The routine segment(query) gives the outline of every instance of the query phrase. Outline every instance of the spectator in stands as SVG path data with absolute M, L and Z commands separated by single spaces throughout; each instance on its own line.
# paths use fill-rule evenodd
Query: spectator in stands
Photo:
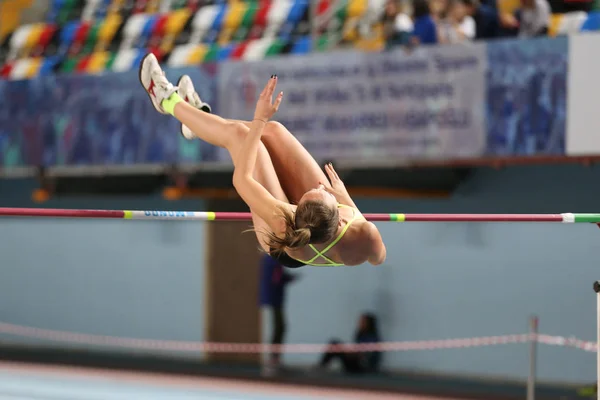
M 551 11 L 550 5 L 547 0 L 521 0 L 521 8 L 516 11 L 515 15 L 519 23 L 518 35 L 521 37 L 535 37 L 547 35 L 550 23 Z
M 449 0 L 429 0 L 429 6 L 431 14 L 436 24 L 440 21 L 444 20 L 446 18 L 449 8 Z
M 327 351 L 323 355 L 319 365 L 320 369 L 326 368 L 333 360 L 337 358 L 341 361 L 345 373 L 356 374 L 374 372 L 378 372 L 381 361 L 381 352 L 376 351 L 364 352 L 344 352 L 336 351 L 335 346 L 343 346 L 342 342 L 337 339 L 330 341 L 330 345 Z M 371 313 L 364 313 L 360 317 L 354 340 L 356 344 L 378 343 L 380 340 L 376 316 Z
M 268 255 L 264 255 L 262 259 L 262 263 L 260 285 L 260 305 L 270 310 L 272 324 L 271 343 L 279 345 L 283 343 L 286 330 L 286 325 L 285 310 L 284 306 L 285 302 L 286 286 L 298 277 L 295 275 L 289 274 L 281 263 Z M 264 375 L 273 375 L 279 371 L 281 364 L 281 357 L 280 352 L 274 351 L 269 356 L 270 358 L 267 364 L 263 369 Z
M 457 0 L 453 0 L 449 5 L 446 15 L 438 23 L 438 36 L 441 43 L 456 43 L 470 41 L 475 38 L 476 30 L 475 20 L 467 13 L 469 11 L 464 2 Z
M 434 20 L 431 13 L 429 4 L 427 0 L 415 0 L 413 3 L 413 19 L 414 23 L 413 36 L 413 40 L 414 44 L 434 44 L 438 43 L 437 30 Z
M 468 15 L 472 17 L 475 22 L 475 39 L 491 39 L 501 37 L 505 34 L 504 29 L 516 29 L 518 26 L 518 21 L 512 14 L 505 14 L 501 12 L 494 7 L 487 4 L 483 4 L 476 0 L 457 0 L 462 2 L 467 11 Z
M 387 49 L 400 45 L 403 46 L 409 45 L 412 33 L 415 28 L 408 9 L 409 5 L 407 1 L 388 0 L 383 17 L 384 31 Z

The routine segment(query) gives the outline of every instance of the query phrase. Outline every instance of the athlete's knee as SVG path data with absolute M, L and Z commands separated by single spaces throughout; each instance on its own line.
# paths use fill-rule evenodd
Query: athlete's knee
M 274 136 L 278 135 L 287 134 L 287 129 L 284 125 L 279 122 L 275 121 L 270 121 L 266 124 L 264 133 L 268 135 L 272 135 Z
M 266 128 L 272 130 L 284 130 L 286 129 L 284 125 L 277 121 L 268 121 L 266 125 Z
M 232 143 L 241 143 L 245 138 L 249 130 L 249 128 L 242 123 L 236 121 L 232 121 L 227 124 L 227 128 L 230 132 L 229 136 Z

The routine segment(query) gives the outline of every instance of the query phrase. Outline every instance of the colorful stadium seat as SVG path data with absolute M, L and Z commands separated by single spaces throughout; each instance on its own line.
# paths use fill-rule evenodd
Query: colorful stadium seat
M 104 71 L 108 63 L 111 58 L 111 54 L 105 51 L 103 52 L 96 52 L 90 55 L 85 72 L 92 73 L 99 73 Z
M 0 78 L 24 79 L 40 74 L 50 74 L 56 71 L 79 73 L 99 73 L 106 70 L 125 71 L 135 68 L 136 63 L 150 50 L 172 67 L 227 60 L 256 60 L 282 54 L 304 54 L 313 51 L 325 51 L 343 44 L 367 51 L 378 51 L 385 47 L 382 19 L 386 0 L 316 0 L 317 39 L 313 41 L 308 22 L 311 0 L 49 0 L 49 9 L 45 23 L 33 24 L 10 28 L 1 27 L 0 36 L 6 31 L 9 36 L 2 48 L 7 50 L 0 61 Z M 573 12 L 552 15 L 549 33 L 553 36 L 600 30 L 600 12 Z M 514 7 L 516 0 L 503 0 L 502 7 Z M 32 0 L 20 0 L 24 5 Z
M 291 51 L 292 54 L 305 54 L 310 52 L 312 48 L 312 41 L 310 37 L 300 37 L 293 45 Z
M 587 17 L 582 26 L 581 27 L 581 31 L 596 31 L 600 30 L 600 12 L 598 11 L 595 11 L 588 13 Z
M 8 60 L 13 60 L 17 58 L 23 57 L 22 53 L 30 35 L 30 31 L 32 30 L 32 25 L 24 25 L 16 29 L 10 39 L 9 49 Z
M 109 14 L 100 24 L 97 34 L 97 38 L 96 42 L 95 51 L 103 51 L 108 49 L 122 23 L 122 17 L 118 14 Z
M 158 41 L 160 41 L 159 46 L 161 53 L 166 54 L 171 52 L 177 39 L 185 27 L 191 16 L 191 12 L 187 9 L 180 9 L 171 12 L 166 15 L 166 21 L 164 25 L 162 34 L 160 36 L 156 35 L 154 38 Z
M 236 44 L 228 44 L 226 45 L 218 48 L 216 61 L 221 62 L 219 61 L 224 61 L 230 59 L 230 56 L 236 46 L 234 45 Z
M 140 37 L 141 37 L 145 27 L 150 23 L 151 24 L 152 15 L 144 14 L 134 14 L 126 21 L 123 30 L 123 35 L 120 46 L 120 49 L 129 49 L 135 46 L 138 42 Z
M 226 11 L 225 17 L 224 17 L 221 31 L 218 40 L 218 44 L 225 44 L 230 42 L 233 35 L 238 29 L 242 23 L 244 16 L 249 8 L 250 4 L 242 2 L 235 2 L 230 4 Z
M 293 0 L 281 0 L 277 2 L 273 2 L 270 8 L 267 18 L 267 23 L 263 32 L 263 36 L 269 38 L 275 37 L 287 19 L 293 6 Z
M 250 2 L 246 3 L 246 7 L 242 16 L 239 24 L 232 37 L 232 40 L 237 42 L 246 39 L 249 35 L 254 24 L 259 9 L 259 5 L 255 0 Z
M 577 11 L 564 14 L 558 29 L 557 35 L 567 35 L 574 34 L 580 32 L 581 28 L 587 17 L 587 13 L 583 11 Z
M 203 42 L 208 35 L 209 32 L 215 24 L 215 21 L 220 13 L 220 9 L 224 6 L 213 5 L 209 5 L 201 8 L 196 14 L 193 20 L 192 25 L 192 33 L 190 41 L 192 43 L 198 44 Z
M 304 18 L 306 17 L 306 23 L 304 29 L 299 28 L 305 32 L 300 32 L 300 34 L 305 34 L 309 32 L 308 25 L 308 17 L 309 5 L 308 0 L 298 0 L 293 2 L 292 6 L 289 11 L 287 17 L 284 22 L 280 29 L 279 36 L 282 39 L 286 40 L 290 40 L 298 27 L 302 23 Z
M 120 50 L 117 54 L 112 65 L 112 71 L 118 72 L 122 72 L 130 70 L 135 67 L 135 60 L 139 58 L 140 53 L 144 50 L 134 49 L 129 49 Z
M 0 44 L 5 40 L 6 36 L 18 29 L 21 13 L 30 7 L 32 0 L 15 0 L 13 1 L 0 1 Z
M 254 20 L 251 27 L 248 37 L 250 39 L 255 39 L 261 37 L 268 22 L 268 17 L 272 3 L 267 1 L 261 1 L 255 15 L 254 16 Z
M 172 67 L 179 67 L 184 66 L 190 64 L 196 64 L 200 63 L 203 57 L 203 54 L 198 54 L 198 57 L 194 55 L 197 53 L 202 53 L 206 52 L 206 45 L 192 44 L 187 44 L 185 45 L 176 46 L 173 50 L 168 60 L 167 64 Z M 191 57 L 195 57 L 196 63 L 195 60 Z M 189 56 L 192 54 L 195 56 Z
M 51 57 L 47 57 L 44 59 L 42 64 L 38 72 L 38 75 L 49 75 L 54 73 L 56 67 L 59 63 L 60 62 L 60 58 L 55 56 Z
M 549 30 L 548 34 L 553 37 L 557 36 L 561 25 L 564 14 L 554 14 L 551 16 Z
M 60 33 L 60 39 L 59 46 L 60 46 L 59 53 L 66 54 L 74 43 L 76 33 L 79 27 L 80 22 L 74 21 L 64 25 Z
M 250 40 L 246 40 L 246 41 L 241 42 L 236 45 L 235 46 L 230 56 L 230 58 L 234 60 L 241 60 L 245 52 L 251 41 Z
M 10 78 L 14 80 L 19 80 L 32 78 L 37 75 L 38 70 L 42 63 L 42 58 L 23 58 L 18 60 L 14 63 L 10 72 Z
M 259 60 L 263 59 L 267 55 L 269 50 L 274 43 L 276 39 L 268 37 L 263 38 L 251 41 L 246 48 L 241 59 L 250 61 Z

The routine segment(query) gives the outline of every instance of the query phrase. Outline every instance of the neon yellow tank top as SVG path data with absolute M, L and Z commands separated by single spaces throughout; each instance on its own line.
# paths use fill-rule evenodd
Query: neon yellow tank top
M 356 208 L 342 204 L 338 204 L 338 208 L 351 208 L 353 211 L 353 216 L 344 227 L 338 236 L 326 247 L 321 251 L 320 251 L 311 244 L 308 246 L 317 254 L 309 260 L 301 260 L 291 256 L 290 257 L 307 265 L 321 267 L 345 266 L 345 264 L 336 262 L 324 255 L 335 246 L 342 238 L 352 223 L 361 217 L 357 215 Z M 320 257 L 328 261 L 328 263 L 314 263 Z

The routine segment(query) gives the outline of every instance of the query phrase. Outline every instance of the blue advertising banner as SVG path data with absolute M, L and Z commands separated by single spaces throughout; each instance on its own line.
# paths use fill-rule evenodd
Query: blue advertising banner
M 492 41 L 487 44 L 489 69 L 487 79 L 487 131 L 488 139 L 487 154 L 504 156 L 515 155 L 565 155 L 565 141 L 567 106 L 568 54 L 568 37 L 550 39 Z
M 180 124 L 173 118 L 156 112 L 140 84 L 137 71 L 128 73 L 111 73 L 99 76 L 67 75 L 49 76 L 26 81 L 0 81 L 0 166 L 6 168 L 29 165 L 61 166 L 66 165 L 127 165 L 149 163 L 193 162 L 216 161 L 216 148 L 201 141 L 187 141 L 180 136 Z M 203 98 L 210 102 L 215 102 L 215 67 L 179 69 L 168 71 L 169 78 L 176 82 L 179 76 L 185 73 L 191 76 Z
M 190 75 L 202 97 L 213 105 L 214 112 L 227 118 L 251 120 L 258 95 L 272 73 L 279 76 L 279 89 L 284 91 L 284 102 L 274 119 L 283 123 L 319 161 L 332 160 L 361 165 L 396 165 L 413 160 L 440 160 L 485 156 L 565 154 L 569 38 L 511 40 L 453 46 L 421 47 L 410 53 L 400 49 L 383 53 L 344 51 L 270 59 L 258 62 L 232 62 L 166 71 L 173 83 L 185 72 Z M 27 81 L 0 81 L 0 167 L 83 165 L 87 166 L 182 163 L 196 164 L 206 162 L 231 163 L 227 152 L 199 140 L 188 142 L 179 135 L 180 125 L 174 118 L 156 113 L 134 73 L 108 73 L 96 76 L 74 75 L 47 76 Z
M 333 159 L 365 164 L 398 163 L 412 159 L 442 159 L 481 156 L 485 149 L 485 74 L 487 67 L 487 57 L 484 43 L 464 46 L 426 47 L 409 54 L 400 49 L 384 53 L 339 52 L 313 55 L 306 57 L 288 57 L 252 63 L 227 62 L 219 66 L 218 88 L 220 111 L 227 117 L 239 119 L 251 119 L 257 97 L 271 74 L 278 74 L 279 88 L 284 91 L 284 101 L 274 119 L 284 124 L 318 160 Z

